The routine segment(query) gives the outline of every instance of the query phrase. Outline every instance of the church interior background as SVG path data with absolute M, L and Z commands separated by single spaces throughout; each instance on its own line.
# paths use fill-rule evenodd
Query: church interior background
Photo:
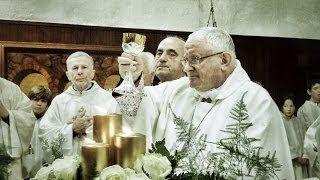
M 119 80 L 116 58 L 121 54 L 122 33 L 133 32 L 142 34 L 147 37 L 145 50 L 154 54 L 160 41 L 168 35 L 177 35 L 186 39 L 191 32 L 207 24 L 210 11 L 210 0 L 165 0 L 161 1 L 151 0 L 122 1 L 112 0 L 76 0 L 64 1 L 30 0 L 26 1 L 14 0 L 1 0 L 0 13 L 0 75 L 19 85 L 26 92 L 35 84 L 43 84 L 49 86 L 55 95 L 61 93 L 68 85 L 68 81 L 65 75 L 65 61 L 68 55 L 77 50 L 85 51 L 94 57 L 96 73 L 95 79 L 102 87 L 111 88 L 115 86 Z M 224 29 L 232 35 L 236 48 L 237 56 L 252 80 L 259 81 L 269 92 L 276 102 L 280 102 L 283 95 L 290 91 L 294 93 L 297 98 L 297 107 L 303 103 L 307 96 L 306 91 L 307 83 L 312 79 L 320 79 L 320 4 L 318 0 L 301 1 L 297 0 L 272 0 L 268 1 L 256 0 L 252 1 L 242 0 L 235 1 L 227 0 L 213 0 L 214 18 L 218 27 Z

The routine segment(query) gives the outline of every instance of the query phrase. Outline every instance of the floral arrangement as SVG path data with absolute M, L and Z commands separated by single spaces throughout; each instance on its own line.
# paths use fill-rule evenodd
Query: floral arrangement
M 37 173 L 36 176 L 31 180 L 71 180 L 76 178 L 77 170 L 79 168 L 80 164 L 80 158 L 77 156 L 66 156 L 62 159 L 57 159 L 50 165 L 46 167 L 42 167 Z
M 7 152 L 7 150 L 4 144 L 0 143 L 0 179 L 7 179 L 4 177 L 7 177 L 10 173 L 8 169 L 8 165 L 14 160 Z
M 100 180 L 152 180 L 164 180 L 171 173 L 172 169 L 170 161 L 166 157 L 161 155 L 162 154 L 154 153 L 150 153 L 152 154 L 148 154 L 141 156 L 135 161 L 133 169 L 128 168 L 124 169 L 118 165 L 109 166 L 102 171 L 99 177 Z
M 98 176 L 97 180 L 151 180 L 143 173 L 137 173 L 133 170 L 129 168 L 123 169 L 121 166 L 117 165 L 113 165 L 106 168 L 101 172 L 99 178 Z
M 280 171 L 281 166 L 275 156 L 275 152 L 269 153 L 265 156 L 260 156 L 261 147 L 255 147 L 251 144 L 259 139 L 247 137 L 245 131 L 253 124 L 247 121 L 249 116 L 243 99 L 246 93 L 244 93 L 231 112 L 231 117 L 236 122 L 227 126 L 223 132 L 228 133 L 230 137 L 222 139 L 218 142 L 208 142 L 206 135 L 200 134 L 198 127 L 194 127 L 192 122 L 187 122 L 175 115 L 171 109 L 174 116 L 174 122 L 176 126 L 176 131 L 178 136 L 177 143 L 183 147 L 172 155 L 165 146 L 165 140 L 157 142 L 151 147 L 150 153 L 140 157 L 135 163 L 134 168 L 135 172 L 145 174 L 148 178 L 156 180 L 173 179 L 202 179 L 200 180 L 213 179 L 219 180 L 228 179 L 235 179 L 247 177 L 253 177 L 256 179 L 264 179 L 277 178 L 276 171 Z M 213 153 L 207 150 L 207 145 L 212 143 L 217 145 L 221 152 L 217 153 Z M 111 171 L 107 170 L 102 178 L 103 180 L 110 179 L 104 177 L 110 177 Z M 120 177 L 120 175 L 115 172 L 114 177 Z M 122 176 L 118 179 L 124 179 L 129 176 Z M 122 170 L 121 172 L 129 171 L 134 172 L 133 170 Z
M 58 133 L 56 137 L 55 137 L 50 143 L 48 139 L 42 138 L 41 141 L 43 152 L 44 150 L 45 157 L 44 157 L 46 162 L 50 164 L 54 161 L 54 160 L 63 158 L 62 144 L 65 142 L 65 139 L 61 133 Z
M 147 154 L 137 159 L 134 164 L 134 170 L 139 173 L 143 173 L 147 175 L 150 178 L 154 180 L 163 180 L 171 173 L 172 169 L 171 163 L 168 159 L 167 157 L 157 153 L 150 153 L 152 154 Z
M 239 178 L 252 177 L 255 179 L 263 179 L 278 178 L 276 172 L 281 170 L 281 166 L 275 156 L 276 152 L 269 152 L 263 157 L 261 151 L 262 147 L 256 147 L 251 144 L 259 139 L 247 137 L 245 131 L 253 125 L 248 120 L 248 115 L 246 106 L 243 100 L 246 93 L 244 93 L 231 112 L 230 116 L 236 123 L 229 124 L 223 132 L 229 134 L 229 137 L 222 139 L 218 142 L 209 142 L 206 135 L 201 134 L 198 126 L 193 126 L 192 122 L 187 122 L 175 115 L 171 108 L 173 114 L 176 127 L 178 145 L 182 148 L 171 154 L 165 146 L 165 140 L 159 141 L 152 145 L 152 149 L 145 155 L 140 156 L 135 162 L 132 170 L 128 168 L 124 169 L 118 165 L 110 166 L 104 169 L 96 180 L 159 180 L 169 179 L 176 180 L 180 179 L 205 180 L 209 179 L 222 180 L 226 179 L 234 180 Z M 48 179 L 52 178 L 59 179 L 73 179 L 80 164 L 79 160 L 73 159 L 72 165 L 68 165 L 71 157 L 66 157 L 63 159 L 57 159 L 50 167 L 45 167 L 38 172 L 36 179 Z M 222 151 L 213 153 L 207 150 L 208 144 L 215 144 Z
M 245 92 L 230 113 L 230 117 L 236 122 L 227 126 L 223 132 L 229 134 L 229 137 L 222 139 L 218 142 L 208 142 L 206 135 L 200 134 L 198 127 L 194 127 L 193 124 L 185 121 L 181 118 L 176 116 L 171 109 L 174 116 L 174 120 L 178 137 L 177 143 L 182 146 L 181 150 L 175 152 L 174 156 L 169 156 L 175 164 L 173 168 L 173 173 L 170 178 L 173 179 L 234 179 L 248 177 L 255 177 L 255 179 L 262 179 L 277 178 L 276 171 L 281 171 L 281 166 L 275 156 L 276 152 L 269 152 L 265 157 L 260 154 L 262 147 L 254 147 L 252 143 L 260 140 L 259 139 L 247 137 L 245 131 L 253 125 L 248 120 L 249 114 L 248 116 L 246 105 L 244 102 Z M 212 153 L 206 149 L 208 144 L 215 144 L 222 151 L 220 152 Z M 168 151 L 163 154 L 168 156 Z M 161 145 L 165 146 L 163 141 Z M 166 148 L 165 147 L 161 147 L 160 149 Z M 160 148 L 155 147 L 156 150 Z

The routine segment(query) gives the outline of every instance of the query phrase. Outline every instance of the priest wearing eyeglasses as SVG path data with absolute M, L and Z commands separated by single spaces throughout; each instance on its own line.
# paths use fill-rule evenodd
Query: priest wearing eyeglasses
M 207 141 L 214 142 L 218 142 L 224 138 L 228 138 L 230 134 L 223 132 L 228 124 L 234 124 L 235 120 L 230 117 L 230 113 L 232 109 L 245 93 L 244 100 L 249 115 L 248 120 L 253 125 L 247 129 L 246 134 L 248 137 L 260 139 L 260 141 L 255 142 L 253 146 L 262 147 L 261 154 L 265 156 L 268 152 L 276 152 L 276 157 L 281 165 L 281 171 L 276 172 L 279 179 L 294 179 L 294 177 L 289 148 L 283 123 L 282 124 L 281 115 L 275 103 L 266 90 L 259 85 L 251 81 L 244 69 L 241 66 L 240 61 L 236 59 L 235 49 L 231 36 L 221 29 L 210 27 L 199 29 L 188 37 L 185 46 L 185 51 L 183 63 L 187 77 L 183 77 L 177 80 L 163 83 L 157 86 L 149 87 L 144 88 L 146 96 L 141 103 L 135 119 L 135 130 L 145 134 L 149 145 L 165 138 L 165 145 L 172 153 L 180 147 L 177 143 L 177 130 L 173 120 L 177 116 L 199 128 L 200 133 L 207 136 Z M 209 143 L 206 150 L 213 152 L 221 151 L 216 144 Z

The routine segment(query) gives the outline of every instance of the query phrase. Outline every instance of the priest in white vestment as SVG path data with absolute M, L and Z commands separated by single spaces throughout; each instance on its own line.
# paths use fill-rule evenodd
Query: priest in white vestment
M 305 151 L 304 158 L 305 158 L 309 159 L 310 177 L 320 177 L 320 165 L 316 165 L 316 155 L 317 154 L 313 153 L 315 146 L 315 130 L 319 124 L 320 123 L 315 121 L 320 115 L 320 82 L 316 80 L 312 80 L 309 84 L 308 87 L 307 92 L 310 96 L 310 99 L 306 101 L 305 102 L 299 109 L 297 113 L 298 120 L 304 125 L 300 128 L 302 128 L 305 135 L 304 142 L 304 153 Z
M 119 73 L 123 80 L 129 68 L 130 63 L 135 64 L 135 68 L 133 75 L 133 79 L 137 85 L 137 80 L 140 80 L 139 77 L 144 76 L 144 81 L 146 86 L 155 85 L 168 81 L 176 80 L 186 75 L 183 70 L 182 61 L 184 54 L 184 49 L 185 41 L 179 37 L 173 36 L 169 36 L 162 40 L 159 44 L 154 58 L 148 57 L 146 56 L 148 52 L 142 52 L 139 56 L 134 56 L 129 54 L 123 53 L 122 56 L 118 57 Z
M 307 92 L 310 96 L 310 99 L 305 101 L 305 103 L 298 109 L 297 116 L 304 124 L 304 127 L 303 127 L 306 133 L 307 130 L 311 125 L 320 115 L 320 82 L 315 80 L 313 81 L 311 81 L 308 86 Z
M 184 54 L 184 49 L 185 41 L 182 39 L 178 37 L 173 36 L 169 36 L 164 39 L 160 42 L 156 51 L 155 57 L 156 63 L 155 77 L 154 78 L 155 80 L 153 85 L 157 85 L 155 81 L 156 81 L 157 78 L 160 82 L 158 84 L 169 81 L 175 80 L 185 76 L 186 75 L 183 70 L 183 66 L 181 62 L 182 62 Z
M 199 127 L 201 133 L 207 135 L 207 140 L 211 142 L 218 142 L 220 139 L 228 137 L 228 134 L 221 131 L 225 129 L 227 125 L 235 122 L 230 116 L 231 110 L 241 98 L 244 93 L 247 92 L 244 99 L 249 115 L 249 121 L 254 125 L 246 131 L 247 136 L 261 139 L 253 145 L 263 147 L 262 155 L 266 155 L 267 151 L 276 152 L 276 156 L 282 166 L 277 175 L 279 179 L 294 179 L 294 176 L 288 143 L 285 130 L 282 121 L 280 111 L 266 90 L 257 84 L 252 82 L 236 58 L 234 45 L 230 36 L 222 30 L 215 28 L 204 28 L 191 34 L 186 42 L 185 46 L 186 50 L 184 62 L 184 67 L 188 77 L 184 77 L 170 82 L 166 82 L 154 87 L 145 87 L 145 92 L 147 96 L 141 102 L 134 124 L 134 130 L 147 135 L 147 145 L 165 138 L 165 146 L 172 152 L 177 148 L 177 136 L 175 128 L 173 113 L 188 122 L 192 122 L 195 127 Z M 214 144 L 208 144 L 207 149 L 213 152 L 222 151 Z M 204 97 L 206 102 L 201 101 Z
M 145 86 L 156 85 L 164 82 L 169 81 L 175 80 L 186 75 L 183 70 L 182 62 L 184 54 L 184 49 L 185 41 L 178 37 L 167 37 L 160 42 L 157 49 L 155 57 L 153 57 L 147 52 L 143 52 L 136 56 L 131 55 L 124 52 L 118 59 L 119 69 L 119 74 L 123 80 L 129 69 L 131 63 L 135 65 L 134 67 L 134 72 L 132 75 L 133 80 L 138 89 L 141 89 L 141 83 L 140 81 L 143 76 Z M 122 107 L 121 110 L 123 114 L 123 125 L 131 128 L 134 121 L 130 121 L 125 114 L 132 115 L 136 113 L 136 108 L 129 113 L 128 111 L 123 111 L 124 107 Z M 127 101 L 127 98 L 134 98 L 132 97 L 125 97 L 126 95 L 121 96 L 115 92 L 113 95 L 121 105 L 121 101 Z
M 2 78 L 0 78 L 0 114 L 1 118 L 0 131 L 0 143 L 4 144 L 7 148 L 8 153 L 14 160 L 10 165 L 9 169 L 11 172 L 8 178 L 9 180 L 13 180 L 22 179 L 22 175 L 21 160 L 22 155 L 27 153 L 34 126 L 35 120 L 36 120 L 32 111 L 31 102 L 18 86 L 13 83 Z
M 70 87 L 62 93 L 54 98 L 51 104 L 42 119 L 39 126 L 40 130 L 39 134 L 40 138 L 46 139 L 50 142 L 60 134 L 62 134 L 65 140 L 62 147 L 63 155 L 69 155 L 80 154 L 80 148 L 82 143 L 85 138 L 92 138 L 92 121 L 94 115 L 104 115 L 118 112 L 117 104 L 115 100 L 111 95 L 111 93 L 103 89 L 94 81 L 92 81 L 95 72 L 93 68 L 93 59 L 87 54 L 83 52 L 75 52 L 69 56 L 66 62 L 67 64 L 67 70 L 66 74 L 68 78 L 72 83 Z

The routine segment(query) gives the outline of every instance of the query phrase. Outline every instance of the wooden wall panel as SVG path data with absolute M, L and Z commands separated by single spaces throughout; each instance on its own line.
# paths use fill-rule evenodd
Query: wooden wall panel
M 320 79 L 319 72 L 320 74 L 320 41 L 318 40 L 297 39 L 281 38 L 263 37 L 241 36 L 233 36 L 236 45 L 237 55 L 241 61 L 244 67 L 252 79 L 259 80 L 269 92 L 278 104 L 284 96 L 289 93 L 293 93 L 296 98 L 296 103 L 299 107 L 308 97 L 306 93 L 307 83 L 312 79 Z
M 44 23 L 22 22 L 0 20 L 0 41 L 34 42 L 47 43 L 58 43 L 73 44 L 96 45 L 117 46 L 121 46 L 122 38 L 122 33 L 127 32 L 134 32 L 143 34 L 147 36 L 146 46 L 145 50 L 154 53 L 156 49 L 158 44 L 162 39 L 168 35 L 179 35 L 183 38 L 187 39 L 186 38 L 189 33 L 185 32 L 161 31 L 152 30 L 132 29 L 116 28 L 98 27 L 88 26 L 72 25 L 54 24 Z

